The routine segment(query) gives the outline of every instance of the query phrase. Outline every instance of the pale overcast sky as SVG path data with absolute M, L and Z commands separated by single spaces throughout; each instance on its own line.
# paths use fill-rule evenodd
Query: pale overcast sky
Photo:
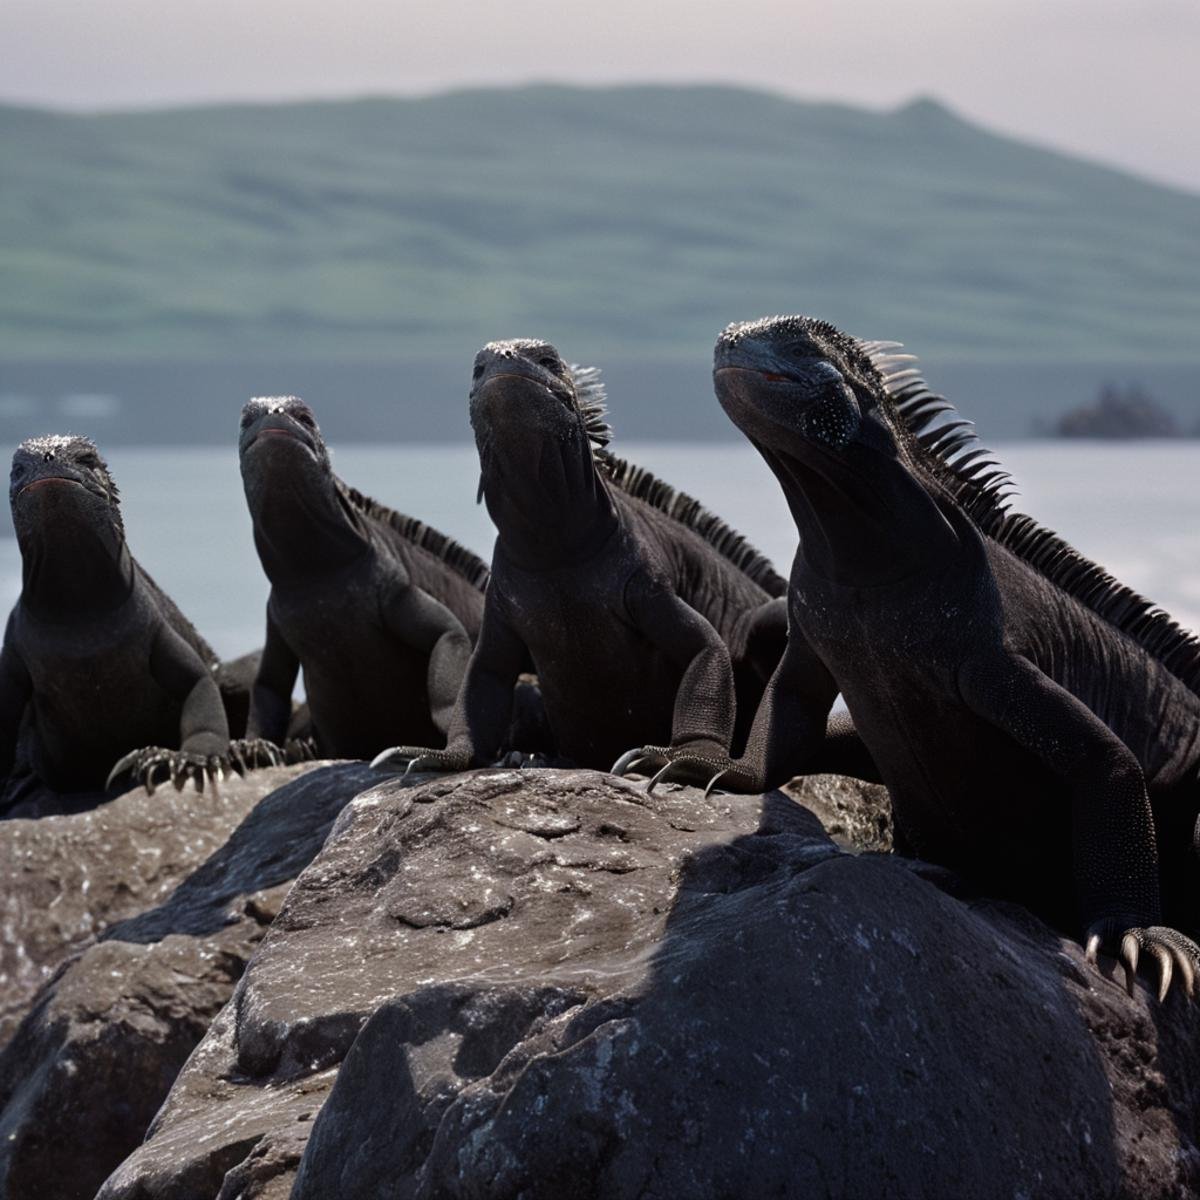
M 491 2 L 371 0 L 0 0 L 0 99 L 80 109 L 219 101 L 426 92 L 461 85 L 547 80 L 595 83 L 630 81 L 721 81 L 878 107 L 892 106 L 919 94 L 931 94 L 986 125 L 1200 190 L 1200 0 L 792 0 L 728 0 L 716 6 L 692 0 L 495 0 Z

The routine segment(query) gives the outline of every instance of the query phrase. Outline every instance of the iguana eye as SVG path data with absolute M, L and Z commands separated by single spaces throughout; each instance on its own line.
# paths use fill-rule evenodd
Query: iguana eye
M 557 358 L 548 355 L 544 355 L 537 359 L 538 364 L 551 371 L 557 371 L 559 364 Z

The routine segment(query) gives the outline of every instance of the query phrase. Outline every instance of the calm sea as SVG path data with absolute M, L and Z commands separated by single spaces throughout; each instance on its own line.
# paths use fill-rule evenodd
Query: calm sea
M 1192 627 L 1200 627 L 1200 442 L 1107 445 L 1045 442 L 1000 444 L 996 454 L 1015 478 L 1021 494 L 1017 504 Z M 254 550 L 233 448 L 114 449 L 107 457 L 121 491 L 129 541 L 136 556 L 223 655 L 234 656 L 261 643 L 267 587 Z M 415 514 L 489 558 L 493 532 L 484 509 L 474 504 L 478 464 L 472 445 L 344 445 L 335 452 L 335 468 L 350 484 L 392 506 Z M 632 442 L 613 448 L 703 501 L 745 534 L 786 573 L 795 547 L 794 528 L 774 479 L 747 444 Z M 0 544 L 0 601 L 7 612 L 20 591 L 20 557 L 6 521 Z

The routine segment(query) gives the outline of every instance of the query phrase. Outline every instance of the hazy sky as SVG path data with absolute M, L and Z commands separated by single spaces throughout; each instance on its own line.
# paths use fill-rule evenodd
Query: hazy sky
M 418 4 L 392 0 L 0 0 L 0 98 L 84 109 L 202 101 L 421 92 L 468 84 L 548 80 L 583 82 L 716 80 L 885 107 L 929 93 L 987 125 L 1200 190 L 1200 0 L 828 0 L 820 5 L 803 0 L 593 0 L 585 4 L 562 0 L 431 0 Z

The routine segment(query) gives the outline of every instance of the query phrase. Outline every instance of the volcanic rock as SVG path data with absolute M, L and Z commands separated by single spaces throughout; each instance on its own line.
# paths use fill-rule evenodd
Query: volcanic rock
M 90 1200 L 109 1173 L 138 1145 L 182 1065 L 230 996 L 243 968 L 297 874 L 315 856 L 344 804 L 376 777 L 363 764 L 314 765 L 258 771 L 223 784 L 219 796 L 161 789 L 153 798 L 136 791 L 81 815 L 0 823 L 9 923 L 4 952 L 15 965 L 4 981 L 10 1020 L 33 1001 L 0 1057 L 0 1194 L 8 1200 Z
M 655 790 L 593 771 L 488 771 L 442 779 L 385 781 L 349 803 L 321 852 L 297 880 L 226 1005 L 182 1071 L 142 1145 L 105 1183 L 100 1200 L 367 1200 L 371 1198 L 743 1197 L 780 1196 L 1162 1197 L 1191 1195 L 1199 1182 L 1200 1024 L 1180 991 L 1160 1006 L 1140 984 L 1134 994 L 1085 964 L 1081 950 L 1016 906 L 971 896 L 947 874 L 895 856 L 840 850 L 803 801 L 827 806 L 844 781 L 808 780 L 790 796 L 708 796 L 688 787 Z

